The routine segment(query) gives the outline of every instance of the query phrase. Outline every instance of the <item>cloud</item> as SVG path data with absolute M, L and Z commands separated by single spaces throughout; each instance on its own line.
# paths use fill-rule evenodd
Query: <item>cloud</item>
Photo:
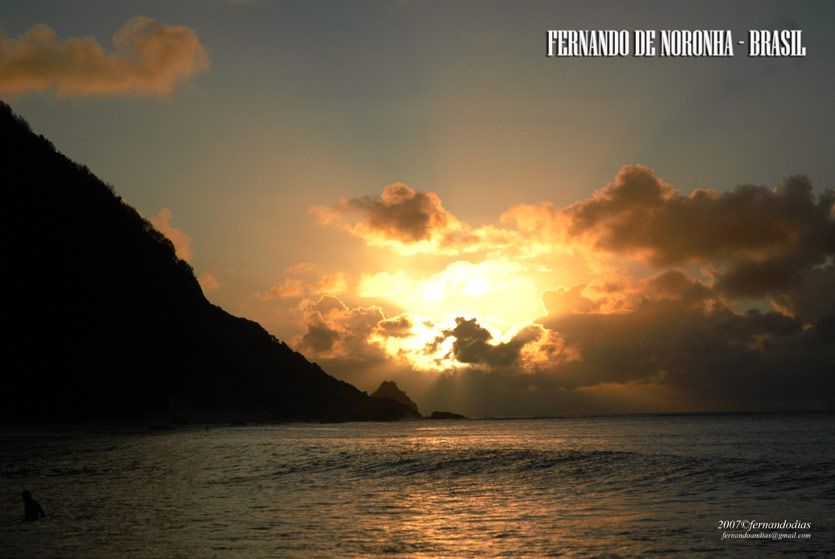
M 431 192 L 421 192 L 401 183 L 395 183 L 384 188 L 381 196 L 367 196 L 343 199 L 335 206 L 313 206 L 310 211 L 320 224 L 340 228 L 364 240 L 368 245 L 388 248 L 405 255 L 421 253 L 440 254 L 459 254 L 487 250 L 497 251 L 514 243 L 513 232 L 490 226 L 473 228 L 459 220 L 444 208 L 438 194 Z
M 400 182 L 384 187 L 381 197 L 370 196 L 343 199 L 338 205 L 331 208 L 320 206 L 312 208 L 312 212 L 322 224 L 341 224 L 350 232 L 372 243 L 396 242 L 404 245 L 408 245 L 431 240 L 438 235 L 458 227 L 458 221 L 444 209 L 438 196 L 434 193 L 421 193 Z M 352 215 L 359 215 L 360 220 L 352 224 L 345 224 L 344 219 Z
M 549 203 L 515 206 L 501 215 L 499 225 L 473 228 L 457 219 L 434 198 L 399 184 L 388 187 L 380 197 L 350 199 L 322 211 L 320 219 L 365 239 L 370 246 L 386 246 L 403 255 L 420 254 L 414 267 L 401 258 L 402 269 L 361 275 L 357 295 L 388 298 L 413 312 L 391 317 L 343 305 L 320 319 L 309 312 L 307 334 L 342 372 L 347 380 L 361 378 L 365 366 L 425 380 L 423 396 L 415 398 L 423 409 L 452 409 L 470 414 L 548 415 L 568 411 L 665 411 L 835 408 L 835 221 L 835 191 L 828 189 L 815 194 L 806 177 L 789 177 L 778 189 L 744 185 L 727 192 L 699 188 L 686 195 L 657 177 L 650 168 L 635 165 L 623 167 L 612 182 L 585 200 L 561 208 Z M 539 311 L 509 323 L 502 323 L 532 295 Z M 347 324 L 357 313 L 369 320 L 361 329 Z M 402 270 L 421 270 L 423 277 L 413 278 Z M 435 255 L 435 271 L 426 272 Z
M 216 290 L 220 287 L 220 282 L 210 273 L 206 272 L 199 275 L 197 279 L 205 295 L 206 294 Z
M 790 288 L 807 271 L 835 254 L 835 191 L 827 189 L 815 199 L 808 178 L 800 176 L 787 178 L 782 187 L 771 190 L 757 186 L 745 185 L 725 194 L 699 188 L 686 197 L 659 179 L 646 167 L 635 165 L 622 168 L 613 183 L 595 193 L 591 199 L 573 204 L 560 212 L 561 221 L 566 225 L 569 238 L 587 238 L 598 249 L 614 254 L 632 255 L 656 266 L 712 262 L 726 266 L 718 279 L 720 288 L 729 295 L 752 297 Z
M 690 278 L 687 273 L 680 270 L 670 269 L 647 278 L 637 279 L 630 276 L 614 273 L 604 274 L 596 277 L 586 284 L 579 284 L 572 287 L 544 291 L 542 297 L 544 306 L 550 316 L 561 316 L 567 314 L 621 314 L 635 311 L 647 301 L 681 301 L 686 305 L 700 307 L 713 305 L 721 298 L 720 294 L 710 290 L 705 281 Z
M 455 322 L 456 326 L 452 329 L 444 330 L 430 347 L 437 348 L 440 343 L 450 337 L 454 339 L 451 348 L 451 356 L 460 364 L 481 364 L 491 368 L 500 366 L 505 367 L 518 364 L 522 347 L 528 343 L 537 341 L 542 334 L 541 329 L 529 327 L 518 332 L 509 342 L 489 343 L 493 336 L 487 329 L 479 325 L 476 318 L 456 317 Z
M 366 391 L 373 391 L 383 380 L 394 380 L 407 389 L 413 397 L 421 393 L 416 387 L 426 385 L 430 379 L 420 375 L 412 365 L 404 361 L 398 347 L 415 343 L 410 330 L 426 328 L 419 318 L 410 316 L 386 317 L 380 308 L 375 306 L 349 307 L 336 297 L 327 295 L 314 299 L 304 299 L 297 307 L 303 318 L 304 331 L 290 341 L 290 345 L 309 359 L 318 363 L 329 373 Z
M 151 224 L 161 233 L 171 241 L 179 258 L 189 262 L 192 256 L 191 245 L 191 238 L 179 229 L 173 226 L 170 222 L 173 218 L 172 212 L 167 208 L 163 208 L 158 214 L 150 219 Z
M 16 39 L 7 39 L 0 29 L 0 94 L 19 94 L 35 92 L 53 92 L 60 97 L 83 97 L 101 95 L 168 96 L 179 85 L 200 72 L 208 71 L 210 64 L 208 54 L 191 28 L 166 25 L 141 16 L 130 19 L 113 37 L 114 52 L 106 50 L 93 37 L 73 38 L 61 41 L 50 27 L 43 24 L 36 25 Z
M 600 309 L 600 303 L 591 300 L 583 295 L 583 291 L 586 286 L 581 284 L 568 288 L 559 288 L 555 290 L 548 290 L 543 293 L 542 298 L 544 306 L 549 314 L 576 313 L 586 313 Z
M 720 302 L 708 287 L 679 273 L 665 273 L 642 283 L 649 293 L 657 289 L 655 298 L 645 297 L 634 310 L 624 313 L 582 313 L 551 315 L 539 321 L 548 329 L 559 332 L 567 344 L 579 349 L 579 360 L 561 364 L 549 372 L 565 388 L 593 387 L 606 383 L 651 383 L 669 388 L 686 404 L 702 409 L 743 409 L 805 406 L 812 403 L 832 405 L 832 396 L 821 398 L 821 393 L 832 394 L 835 357 L 832 340 L 824 341 L 820 332 L 832 329 L 820 321 L 815 327 L 804 327 L 803 322 L 776 312 L 749 311 L 738 314 Z
M 329 274 L 316 264 L 307 262 L 302 262 L 289 267 L 284 271 L 282 280 L 273 286 L 263 295 L 263 299 L 267 301 L 284 298 L 294 298 L 311 297 L 319 295 L 334 295 L 345 292 L 348 288 L 346 275 L 341 272 Z
M 305 331 L 293 341 L 294 346 L 300 351 L 315 358 L 326 359 L 337 357 L 364 364 L 379 361 L 384 358 L 380 347 L 368 342 L 371 335 L 377 331 L 378 326 L 385 318 L 381 309 L 375 306 L 367 307 L 349 308 L 338 298 L 331 296 L 322 296 L 318 300 L 304 299 L 298 307 L 304 315 Z
M 682 284 L 654 300 L 644 299 L 633 311 L 617 313 L 568 313 L 541 318 L 539 335 L 524 329 L 520 331 L 531 338 L 520 349 L 506 342 L 496 344 L 474 320 L 461 321 L 455 340 L 455 358 L 469 362 L 470 366 L 441 373 L 420 405 L 435 408 L 452 408 L 473 415 L 549 415 L 573 411 L 590 412 L 797 409 L 832 409 L 835 403 L 835 314 L 819 320 L 814 327 L 777 312 L 749 311 L 739 314 L 726 306 L 695 304 L 714 295 L 695 280 L 687 285 Z M 520 344 L 527 339 L 514 335 Z M 673 279 L 659 277 L 655 283 Z
M 377 323 L 377 333 L 385 338 L 392 337 L 401 338 L 411 336 L 414 325 L 410 316 L 406 315 L 399 316 L 382 320 Z
M 305 302 L 306 332 L 294 341 L 298 349 L 347 380 L 369 388 L 394 374 L 421 388 L 419 404 L 429 409 L 453 409 L 470 414 L 548 415 L 568 411 L 661 411 L 824 408 L 834 406 L 835 376 L 835 314 L 821 319 L 813 326 L 775 311 L 733 312 L 706 284 L 675 269 L 624 286 L 641 295 L 633 308 L 612 313 L 598 312 L 605 304 L 580 312 L 550 314 L 531 324 L 505 328 L 474 317 L 458 316 L 451 325 L 433 323 L 408 314 L 388 318 L 376 307 L 351 308 L 332 296 Z M 589 294 L 593 301 L 607 294 L 603 290 Z
M 477 366 L 489 369 L 516 367 L 540 366 L 542 354 L 552 354 L 551 365 L 567 358 L 575 358 L 577 353 L 555 354 L 557 348 L 565 349 L 559 337 L 538 324 L 528 324 L 521 327 L 508 326 L 492 320 L 484 321 L 476 317 L 459 316 L 447 323 L 437 323 L 413 313 L 406 313 L 387 317 L 379 307 L 349 307 L 338 298 L 331 296 L 322 296 L 318 300 L 306 299 L 298 306 L 304 317 L 305 331 L 292 342 L 298 350 L 315 359 L 336 360 L 345 365 L 350 362 L 357 367 L 389 361 L 418 370 L 437 372 L 438 370 Z M 541 350 L 534 358 L 534 349 Z M 351 368 L 342 367 L 343 372 Z
M 446 228 L 452 219 L 443 208 L 437 195 L 433 193 L 420 193 L 401 183 L 395 183 L 384 188 L 381 198 L 367 197 L 346 200 L 346 208 L 350 210 L 358 210 L 365 213 L 365 221 L 359 226 L 366 231 L 383 234 L 408 243 L 429 239 L 433 231 Z
M 492 367 L 524 366 L 519 356 L 526 345 L 537 343 L 544 337 L 554 343 L 541 325 L 529 324 L 521 328 L 508 326 L 492 321 L 482 323 L 478 317 L 458 317 L 448 323 L 437 323 L 413 313 L 405 313 L 387 317 L 378 306 L 350 307 L 337 298 L 332 296 L 322 296 L 316 300 L 306 299 L 298 306 L 304 317 L 305 331 L 292 341 L 297 349 L 314 359 L 341 360 L 344 365 L 351 361 L 355 367 L 389 361 L 418 370 L 433 371 L 446 367 L 451 369 L 473 365 Z
M 624 166 L 609 185 L 595 192 L 591 198 L 560 209 L 549 203 L 515 206 L 499 216 L 500 226 L 487 225 L 473 229 L 444 208 L 437 194 L 419 192 L 399 182 L 386 187 L 380 197 L 349 198 L 332 207 L 318 206 L 310 209 L 321 224 L 339 227 L 365 240 L 369 245 L 389 247 L 402 254 L 462 255 L 483 252 L 490 258 L 534 259 L 552 255 L 581 256 L 591 267 L 610 257 L 631 257 L 656 267 L 712 262 L 725 265 L 720 280 L 729 293 L 742 296 L 763 295 L 770 290 L 788 287 L 805 270 L 824 263 L 827 256 L 835 255 L 835 190 L 827 189 L 815 198 L 806 176 L 789 177 L 780 188 L 771 189 L 749 185 L 740 186 L 731 192 L 719 193 L 712 189 L 696 189 L 687 196 L 655 176 L 652 170 L 640 165 Z
M 788 289 L 771 297 L 770 301 L 776 309 L 786 315 L 800 320 L 807 324 L 815 324 L 820 320 L 826 317 L 835 316 L 835 265 L 831 264 L 808 270 Z

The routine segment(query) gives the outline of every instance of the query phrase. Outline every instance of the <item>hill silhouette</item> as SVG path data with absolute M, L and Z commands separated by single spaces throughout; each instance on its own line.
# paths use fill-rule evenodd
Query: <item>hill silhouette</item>
M 400 389 L 394 381 L 383 381 L 377 389 L 370 396 L 374 398 L 385 398 L 393 400 L 405 406 L 413 412 L 412 416 L 419 419 L 424 417 L 420 413 L 417 405 L 405 392 Z
M 68 423 L 109 420 L 218 421 L 278 420 L 330 421 L 399 419 L 412 411 L 393 400 L 372 398 L 345 382 L 333 378 L 250 320 L 234 317 L 206 300 L 189 264 L 177 258 L 172 243 L 85 167 L 77 164 L 56 151 L 48 140 L 31 132 L 29 125 L 0 101 L 0 181 L 5 199 L 6 277 L 7 360 L 4 366 L 0 421 L 4 423 Z

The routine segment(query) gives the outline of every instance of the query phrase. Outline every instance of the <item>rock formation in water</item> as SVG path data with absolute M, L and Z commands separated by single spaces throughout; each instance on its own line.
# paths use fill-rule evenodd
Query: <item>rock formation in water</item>
M 0 396 L 0 423 L 72 423 L 90 421 L 160 420 L 164 422 L 301 420 L 306 421 L 391 420 L 412 415 L 412 407 L 388 398 L 373 398 L 328 374 L 251 321 L 233 316 L 206 300 L 190 266 L 175 255 L 173 244 L 93 174 L 56 151 L 49 141 L 32 133 L 27 124 L 0 101 L 0 183 L 3 187 L 4 209 L 6 300 L 3 316 L 8 330 Z
M 463 415 L 447 411 L 433 411 L 427 419 L 437 420 L 456 419 L 467 419 L 467 417 Z
M 401 390 L 394 381 L 383 381 L 376 391 L 371 394 L 371 398 L 384 399 L 389 399 L 399 403 L 409 408 L 413 412 L 412 416 L 418 418 L 422 418 L 422 417 L 415 402 L 411 400 L 407 394 Z

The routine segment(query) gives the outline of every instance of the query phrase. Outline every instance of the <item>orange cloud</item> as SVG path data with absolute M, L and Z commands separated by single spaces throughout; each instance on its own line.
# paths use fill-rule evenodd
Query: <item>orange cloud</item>
M 365 240 L 372 245 L 406 248 L 406 252 L 418 252 L 429 246 L 437 246 L 444 235 L 460 229 L 461 225 L 455 217 L 444 209 L 437 194 L 419 192 L 401 183 L 395 183 L 384 188 L 381 197 L 370 196 L 343 199 L 334 207 L 318 206 L 311 208 L 311 212 L 321 224 L 338 226 Z M 353 221 L 350 216 L 359 216 L 359 221 Z
M 310 297 L 320 295 L 333 295 L 345 292 L 347 288 L 347 280 L 345 274 L 341 272 L 330 274 L 324 272 L 318 265 L 303 261 L 288 268 L 283 273 L 283 279 L 272 287 L 263 295 L 263 299 L 267 301 L 283 298 L 293 298 Z
M 208 273 L 204 273 L 199 275 L 197 279 L 204 293 L 209 293 L 216 290 L 220 287 L 220 283 L 212 274 Z
M 720 293 L 711 291 L 707 283 L 690 277 L 687 273 L 680 270 L 671 269 L 643 279 L 637 279 L 630 276 L 614 273 L 599 275 L 585 284 L 579 284 L 569 288 L 561 288 L 543 291 L 542 300 L 548 315 L 555 316 L 570 314 L 618 314 L 633 312 L 647 302 L 668 301 L 682 301 L 692 306 L 701 307 L 727 303 Z
M 388 248 L 405 255 L 421 253 L 442 254 L 456 254 L 486 251 L 496 254 L 502 249 L 517 242 L 512 231 L 490 226 L 474 228 L 460 221 L 444 208 L 438 194 L 431 192 L 421 192 L 401 183 L 395 183 L 384 188 L 381 196 L 367 196 L 343 199 L 332 207 L 314 206 L 310 210 L 320 224 L 343 229 L 364 240 L 368 245 Z
M 7 39 L 0 29 L 0 94 L 18 94 L 34 92 L 54 92 L 60 97 L 82 97 L 98 95 L 150 95 L 165 96 L 171 94 L 175 87 L 200 72 L 207 71 L 210 65 L 209 57 L 192 29 L 182 26 L 165 25 L 141 16 L 130 19 L 112 38 L 115 51 L 107 51 L 92 37 L 76 38 L 60 41 L 54 31 L 44 24 L 37 24 L 16 39 Z
M 179 229 L 173 226 L 170 222 L 173 218 L 172 212 L 168 208 L 163 208 L 158 215 L 149 220 L 155 228 L 173 243 L 177 256 L 183 260 L 188 261 L 192 258 L 191 243 L 191 238 Z
M 407 261 L 398 258 L 396 268 L 360 276 L 357 295 L 389 298 L 413 312 L 387 318 L 378 308 L 349 308 L 340 301 L 324 299 L 306 306 L 306 332 L 297 339 L 301 349 L 325 360 L 347 380 L 360 379 L 365 369 L 409 371 L 414 377 L 434 379 L 426 394 L 432 408 L 450 407 L 472 413 L 548 414 L 567 409 L 600 409 L 601 403 L 618 410 L 795 409 L 832 407 L 835 325 L 835 191 L 828 189 L 815 196 L 806 177 L 789 177 L 779 189 L 743 185 L 725 193 L 699 188 L 687 195 L 661 180 L 647 166 L 624 166 L 612 182 L 586 199 L 562 208 L 549 203 L 515 206 L 500 216 L 499 225 L 473 228 L 455 218 L 435 195 L 421 193 L 401 184 L 387 186 L 381 196 L 349 199 L 335 206 L 317 209 L 320 220 L 363 238 L 369 246 L 385 246 L 404 255 L 417 254 L 423 278 L 411 278 Z M 507 320 L 531 291 L 536 304 L 543 303 L 547 314 Z M 430 256 L 438 256 L 435 273 L 426 274 Z M 503 413 L 497 410 L 497 402 L 507 403 Z M 492 297 L 500 304 L 487 306 Z
M 325 295 L 314 301 L 310 299 L 303 300 L 299 307 L 305 318 L 306 331 L 292 342 L 299 351 L 318 359 L 328 359 L 336 357 L 366 366 L 370 363 L 385 361 L 385 355 L 382 349 L 368 340 L 385 319 L 381 309 L 377 306 L 350 308 L 336 297 Z
M 305 331 L 293 341 L 294 346 L 310 358 L 338 365 L 339 370 L 348 378 L 362 374 L 364 369 L 386 363 L 409 368 L 413 371 L 439 372 L 477 367 L 486 370 L 508 370 L 530 372 L 545 367 L 552 367 L 563 361 L 577 358 L 577 352 L 567 348 L 557 333 L 548 330 L 540 324 L 527 324 L 520 327 L 509 327 L 492 320 L 486 322 L 476 317 L 460 316 L 440 324 L 411 313 L 388 317 L 376 306 L 350 308 L 336 297 L 324 296 L 317 300 L 305 299 L 298 308 L 304 315 Z
M 361 234 L 380 233 L 405 243 L 411 243 L 429 239 L 435 231 L 444 230 L 454 225 L 455 219 L 443 208 L 439 198 L 435 193 L 420 193 L 400 182 L 385 187 L 380 198 L 368 197 L 345 200 L 346 209 L 364 211 L 367 217 L 355 227 Z

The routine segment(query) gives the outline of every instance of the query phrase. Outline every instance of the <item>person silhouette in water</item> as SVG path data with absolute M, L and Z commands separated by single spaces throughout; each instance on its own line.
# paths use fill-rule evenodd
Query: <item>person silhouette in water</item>
M 22 492 L 22 497 L 25 504 L 24 513 L 24 521 L 33 521 L 46 516 L 43 509 L 36 500 L 32 499 L 31 494 L 27 489 Z

